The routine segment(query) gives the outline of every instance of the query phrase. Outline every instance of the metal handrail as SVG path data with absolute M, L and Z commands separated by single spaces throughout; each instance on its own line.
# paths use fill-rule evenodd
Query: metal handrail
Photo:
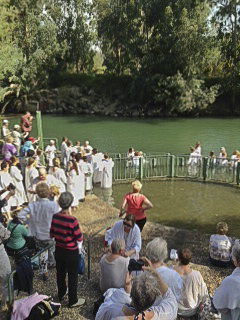
M 14 292 L 12 292 L 12 281 L 13 277 L 16 272 L 16 270 L 13 270 L 10 274 L 8 278 L 8 293 L 9 305 L 9 309 L 10 307 L 11 309 L 14 298 Z M 31 258 L 31 262 L 33 262 L 35 258 L 36 258 L 42 254 L 44 252 L 56 244 L 52 243 L 54 244 L 50 244 L 45 247 L 38 252 L 32 257 Z

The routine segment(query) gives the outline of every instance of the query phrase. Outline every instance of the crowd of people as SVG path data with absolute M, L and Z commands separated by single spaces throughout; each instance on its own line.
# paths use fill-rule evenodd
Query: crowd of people
M 35 142 L 39 139 L 35 139 L 30 136 L 32 117 L 28 111 L 21 119 L 20 126 L 15 125 L 13 131 L 8 130 L 8 120 L 3 120 L 2 136 L 5 142 L 2 149 L 3 157 L 0 174 L 0 287 L 4 300 L 8 302 L 8 277 L 11 272 L 9 256 L 13 256 L 17 265 L 26 266 L 26 258 L 32 267 L 30 257 L 32 248 L 42 249 L 47 248 L 41 255 L 37 265 L 40 269 L 43 281 L 48 281 L 48 268 L 56 268 L 58 297 L 60 302 L 68 296 L 68 307 L 81 307 L 85 302 L 85 298 L 78 298 L 77 286 L 78 282 L 79 253 L 81 252 L 83 238 L 78 221 L 73 214 L 79 203 L 84 201 L 86 192 L 92 189 L 92 183 L 100 184 L 102 188 L 111 188 L 113 162 L 108 156 L 91 147 L 87 140 L 82 146 L 78 140 L 74 145 L 65 136 L 62 141 L 60 158 L 58 157 L 54 141 L 50 140 L 48 145 L 44 151 L 39 150 Z M 142 184 L 136 179 L 132 184 L 132 192 L 125 196 L 120 208 L 119 219 L 107 232 L 105 252 L 100 261 L 100 273 L 99 286 L 103 296 L 96 315 L 97 320 L 114 319 L 128 319 L 139 320 L 146 319 L 174 320 L 179 315 L 189 317 L 196 314 L 202 301 L 208 294 L 207 287 L 200 272 L 192 269 L 190 265 L 193 253 L 186 247 L 178 248 L 178 265 L 171 268 L 164 263 L 168 258 L 168 244 L 162 237 L 155 238 L 146 245 L 146 257 L 141 257 L 142 243 L 142 231 L 146 222 L 146 211 L 153 208 L 151 201 L 141 193 Z M 235 268 L 231 276 L 227 277 L 216 291 L 212 301 L 212 309 L 220 312 L 224 320 L 237 320 L 240 316 L 240 244 L 238 240 L 233 244 L 231 239 L 227 237 L 228 225 L 221 221 L 217 226 L 217 233 L 211 236 L 209 244 L 209 260 L 214 266 Z M 142 156 L 131 149 L 128 155 L 129 159 Z M 48 163 L 46 167 L 41 164 L 42 151 Z M 194 152 L 201 156 L 201 147 L 198 143 Z

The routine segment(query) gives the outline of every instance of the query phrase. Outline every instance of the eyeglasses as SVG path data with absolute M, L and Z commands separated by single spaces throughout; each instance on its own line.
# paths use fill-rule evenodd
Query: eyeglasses
M 124 221 L 123 224 L 125 227 L 132 228 L 132 225 L 129 224 Z

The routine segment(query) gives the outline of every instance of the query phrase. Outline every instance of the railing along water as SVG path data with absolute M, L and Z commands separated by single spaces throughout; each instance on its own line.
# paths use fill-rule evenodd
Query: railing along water
M 122 180 L 127 180 L 147 178 L 162 178 L 167 177 L 171 178 L 176 177 L 182 178 L 197 179 L 207 181 L 212 181 L 221 182 L 239 185 L 240 177 L 240 162 L 236 159 L 231 159 L 211 158 L 198 156 L 194 157 L 189 157 L 189 155 L 153 154 L 155 155 L 146 155 L 143 157 L 134 157 L 130 159 L 124 156 L 113 158 L 114 163 L 113 174 L 113 180 L 117 181 Z

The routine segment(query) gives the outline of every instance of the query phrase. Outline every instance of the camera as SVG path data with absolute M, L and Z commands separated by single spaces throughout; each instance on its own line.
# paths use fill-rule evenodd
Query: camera
M 135 271 L 141 271 L 143 266 L 144 266 L 144 262 L 140 260 L 130 259 L 128 267 L 128 271 L 130 272 Z

